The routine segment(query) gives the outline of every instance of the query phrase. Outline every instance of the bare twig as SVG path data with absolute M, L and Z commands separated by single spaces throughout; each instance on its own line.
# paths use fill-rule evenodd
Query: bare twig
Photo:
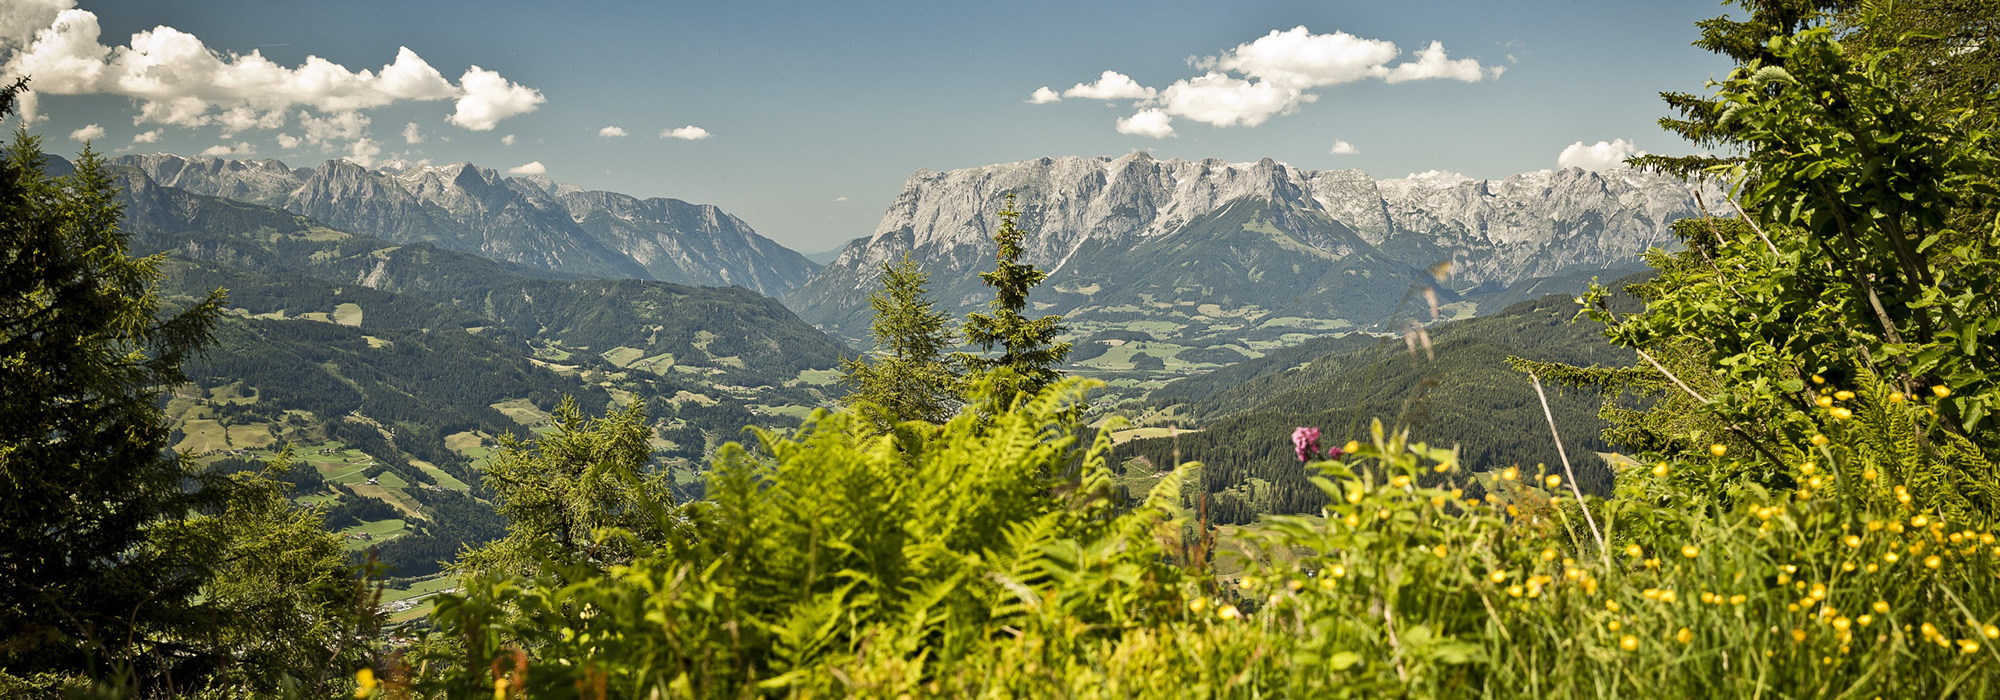
M 1569 484 L 1584 514 L 1598 548 L 1609 569 L 1609 551 L 1603 536 L 1596 523 L 1579 485 L 1570 463 L 1566 455 L 1566 450 L 1560 438 L 1544 389 L 1535 373 L 1529 373 L 1548 422 Z
M 1731 197 L 1724 197 L 1737 212 L 1740 218 L 1749 225 L 1774 255 L 1779 255 L 1779 251 L 1754 219 Z

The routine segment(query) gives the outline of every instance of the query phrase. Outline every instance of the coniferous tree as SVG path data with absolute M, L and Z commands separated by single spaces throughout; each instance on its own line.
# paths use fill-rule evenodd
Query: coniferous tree
M 193 595 L 200 578 L 162 565 L 163 554 L 142 548 L 149 531 L 197 507 L 213 504 L 219 490 L 183 487 L 196 477 L 190 464 L 166 453 L 168 429 L 156 400 L 161 390 L 181 383 L 181 363 L 207 339 L 220 305 L 216 295 L 163 322 L 157 320 L 158 300 L 150 289 L 160 258 L 128 259 L 111 181 L 95 154 L 86 148 L 73 174 L 58 179 L 45 175 L 41 143 L 21 128 L 0 165 L 0 387 L 0 523 L 0 641 L 0 668 L 83 669 L 91 646 L 124 641 L 143 617 Z M 19 82 L 0 99 L 0 116 L 11 110 Z
M 185 382 L 182 366 L 209 341 L 223 299 L 220 289 L 178 313 L 165 316 L 155 288 L 163 257 L 129 258 L 113 181 L 95 152 L 86 147 L 69 176 L 49 177 L 40 141 L 21 128 L 0 160 L 0 388 L 0 552 L 0 697 L 94 687 L 104 695 L 166 697 L 226 687 L 253 696 L 291 692 L 323 697 L 367 651 L 359 635 L 374 619 L 338 540 L 325 531 L 318 512 L 293 510 L 270 473 L 224 475 L 171 452 L 161 393 Z M 22 81 L 0 91 L 0 118 L 11 112 Z
M 1702 34 L 1693 46 L 1730 58 L 1741 64 L 1778 59 L 1769 49 L 1768 42 L 1774 37 L 1791 35 L 1806 28 L 1827 22 L 1835 11 L 1851 10 L 1859 4 L 1854 0 L 1736 0 L 1749 16 L 1739 19 L 1726 15 L 1697 22 Z M 1661 92 L 1662 99 L 1676 115 L 1659 119 L 1661 127 L 1682 137 L 1700 147 L 1712 150 L 1728 150 L 1741 146 L 1741 140 L 1722 125 L 1720 102 L 1717 98 L 1685 92 Z M 1677 156 L 1650 154 L 1631 159 L 1638 167 L 1687 178 L 1699 175 L 1707 168 L 1734 162 L 1734 157 L 1705 155 Z
M 858 357 L 843 361 L 843 382 L 854 390 L 841 400 L 848 405 L 866 403 L 879 408 L 890 422 L 918 420 L 941 424 L 957 412 L 960 379 L 957 362 L 945 353 L 956 333 L 949 327 L 949 314 L 936 310 L 928 292 L 928 276 L 906 252 L 899 264 L 883 263 L 881 269 L 882 288 L 868 296 L 876 315 L 870 327 L 878 355 L 872 359 Z
M 1030 319 L 1023 315 L 1031 290 L 1048 276 L 1031 263 L 1022 262 L 1024 232 L 1018 226 L 1019 211 L 1015 210 L 1014 195 L 1009 193 L 1006 208 L 999 212 L 1000 226 L 993 239 L 998 246 L 996 270 L 980 274 L 986 284 L 995 289 L 996 297 L 989 305 L 993 311 L 990 315 L 976 312 L 969 315 L 965 327 L 966 340 L 987 352 L 1000 347 L 1001 353 L 994 357 L 960 353 L 959 358 L 977 375 L 1004 368 L 1013 376 L 1001 378 L 1001 398 L 1016 393 L 1035 394 L 1060 376 L 1055 367 L 1067 358 L 1072 345 L 1055 340 L 1066 329 L 1059 314 Z

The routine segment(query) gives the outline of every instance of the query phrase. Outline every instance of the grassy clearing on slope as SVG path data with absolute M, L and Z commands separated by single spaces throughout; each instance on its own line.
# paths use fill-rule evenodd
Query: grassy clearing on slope
M 356 327 L 362 325 L 363 315 L 363 309 L 359 304 L 350 302 L 337 305 L 331 315 L 331 321 L 340 325 Z

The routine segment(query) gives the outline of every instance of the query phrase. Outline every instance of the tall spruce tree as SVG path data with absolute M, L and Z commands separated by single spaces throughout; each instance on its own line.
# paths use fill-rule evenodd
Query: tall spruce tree
M 1769 40 L 1830 22 L 1838 12 L 1851 12 L 1861 4 L 1858 0 L 1735 0 L 1748 14 L 1740 19 L 1725 15 L 1697 22 L 1701 35 L 1692 45 L 1735 60 L 1740 65 L 1760 61 L 1769 66 L 1782 60 L 1769 50 Z M 1722 124 L 1720 99 L 1711 96 L 1675 91 L 1659 93 L 1674 115 L 1657 120 L 1663 129 L 1677 134 L 1701 148 L 1725 152 L 1742 147 L 1743 141 Z M 1701 175 L 1707 168 L 1739 162 L 1734 156 L 1649 154 L 1630 160 L 1640 168 L 1687 178 Z
M 372 619 L 345 553 L 314 511 L 296 511 L 283 497 L 285 487 L 261 473 L 226 477 L 171 452 L 162 394 L 186 381 L 181 366 L 207 342 L 220 314 L 221 289 L 169 316 L 153 288 L 163 257 L 129 258 L 113 178 L 87 145 L 70 175 L 50 177 L 40 141 L 22 127 L 0 158 L 0 410 L 0 696 L 54 696 L 58 689 L 95 688 L 117 696 L 169 697 L 226 687 L 248 696 L 277 695 L 284 689 L 324 697 L 365 652 L 358 632 Z M 0 119 L 12 111 L 23 81 L 0 91 Z
M 883 287 L 868 297 L 876 315 L 869 328 L 877 350 L 874 358 L 854 357 L 843 362 L 843 382 L 853 389 L 842 401 L 849 406 L 865 403 L 877 407 L 890 423 L 917 420 L 943 424 L 958 410 L 961 379 L 958 362 L 946 353 L 956 334 L 950 327 L 949 315 L 936 309 L 929 295 L 927 275 L 906 252 L 900 263 L 882 263 L 880 279 Z
M 1055 367 L 1066 359 L 1071 349 L 1071 343 L 1055 340 L 1066 329 L 1059 314 L 1030 319 L 1023 315 L 1031 290 L 1046 278 L 1047 274 L 1030 263 L 1022 262 L 1024 232 L 1017 226 L 1020 212 L 1015 209 L 1015 196 L 1009 192 L 1005 208 L 999 212 L 1000 226 L 994 237 L 997 246 L 996 269 L 980 274 L 982 279 L 997 295 L 990 304 L 991 314 L 971 313 L 964 329 L 968 342 L 986 352 L 1000 348 L 1000 354 L 992 357 L 963 353 L 957 356 L 975 375 L 989 373 L 1002 368 L 1010 371 L 996 378 L 999 385 L 998 396 L 1005 397 L 1020 393 L 1034 394 L 1060 377 Z

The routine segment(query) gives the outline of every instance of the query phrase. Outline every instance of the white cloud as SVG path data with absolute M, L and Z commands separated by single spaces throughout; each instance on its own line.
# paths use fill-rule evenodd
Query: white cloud
M 424 141 L 424 137 L 421 131 L 420 125 L 415 122 L 408 122 L 402 130 L 401 135 L 407 144 L 418 144 Z
M 1075 85 L 1060 96 L 1099 99 L 1131 99 L 1142 112 L 1117 122 L 1122 133 L 1171 134 L 1168 117 L 1183 117 L 1218 127 L 1257 126 L 1275 116 L 1289 114 L 1319 99 L 1311 90 L 1369 79 L 1395 83 L 1426 79 L 1453 79 L 1470 82 L 1499 77 L 1504 69 L 1483 67 L 1474 59 L 1450 59 L 1439 41 L 1415 52 L 1413 60 L 1390 66 L 1403 53 L 1393 42 L 1359 37 L 1342 31 L 1316 35 L 1302 25 L 1288 30 L 1274 30 L 1251 42 L 1237 45 L 1214 56 L 1188 59 L 1203 75 L 1179 80 L 1157 91 L 1114 71 L 1105 71 L 1095 83 Z M 1058 101 L 1052 91 L 1042 88 L 1029 101 L 1039 103 Z
M 848 201 L 848 198 L 844 196 L 841 196 L 834 199 L 835 202 L 844 202 Z
M 598 137 L 608 138 L 625 137 L 629 133 L 624 129 L 617 126 L 607 126 L 600 129 L 598 133 Z
M 159 140 L 163 133 L 164 129 L 155 129 L 140 133 L 133 135 L 132 144 L 151 143 L 155 143 Z
M 519 175 L 541 175 L 546 173 L 546 167 L 538 161 L 531 161 L 531 162 L 508 169 L 508 174 Z
M 35 95 L 109 94 L 132 98 L 139 108 L 134 122 L 194 127 L 220 123 L 226 135 L 252 129 L 282 128 L 296 106 L 328 114 L 367 110 L 401 102 L 457 99 L 452 122 L 473 130 L 487 130 L 500 120 L 533 109 L 544 100 L 539 93 L 473 65 L 455 85 L 411 49 L 401 47 L 393 61 L 375 70 L 355 70 L 312 55 L 296 66 L 281 66 L 253 50 L 246 54 L 213 50 L 194 35 L 163 25 L 133 34 L 125 45 L 107 46 L 101 40 L 102 31 L 95 13 L 74 8 L 74 0 L 5 0 L 0 26 L 0 77 L 33 76 L 33 90 L 22 103 L 23 115 L 32 120 Z
M 262 112 L 246 105 L 239 105 L 224 111 L 218 115 L 216 121 L 222 126 L 221 134 L 225 139 L 243 131 L 254 129 L 273 129 L 282 127 L 287 121 L 287 114 L 285 109 L 274 109 Z
M 25 46 L 32 42 L 37 32 L 50 26 L 58 14 L 75 6 L 74 0 L 9 0 L 6 12 L 0 13 L 0 49 L 13 49 Z
M 368 117 L 357 112 L 340 112 L 329 116 L 301 115 L 299 121 L 305 132 L 304 141 L 316 145 L 325 145 L 333 141 L 345 141 L 363 138 L 372 120 Z
M 518 138 L 513 134 L 507 134 L 501 138 L 503 145 L 510 146 L 514 145 Z
M 1061 96 L 1078 98 L 1107 100 L 1128 99 L 1143 100 L 1152 98 L 1157 94 L 1153 88 L 1142 86 L 1127 75 L 1108 70 L 1103 72 L 1097 81 L 1089 84 L 1079 83 L 1063 92 Z
M 1636 155 L 1646 155 L 1645 151 L 1638 149 L 1635 144 L 1624 139 L 1616 139 L 1610 142 L 1600 141 L 1589 146 L 1579 141 L 1564 148 L 1558 156 L 1557 163 L 1560 168 L 1576 167 L 1592 171 L 1600 171 L 1624 167 L 1623 160 Z
M 1157 139 L 1171 137 L 1175 135 L 1170 116 L 1160 109 L 1145 109 L 1128 118 L 1121 118 L 1116 121 L 1115 129 L 1120 133 L 1144 136 Z
M 237 157 L 250 155 L 254 153 L 254 149 L 248 142 L 239 142 L 233 145 L 217 145 L 209 147 L 201 152 L 201 156 L 216 157 Z
M 1217 126 L 1256 126 L 1276 115 L 1295 112 L 1299 104 L 1317 100 L 1317 96 L 1292 88 L 1284 88 L 1267 81 L 1248 81 L 1218 72 L 1210 72 L 1203 76 L 1177 81 L 1160 93 L 1159 99 L 1166 113 Z
M 361 138 L 351 143 L 345 158 L 350 161 L 364 167 L 370 167 L 375 164 L 377 155 L 381 153 L 381 149 L 377 143 L 371 139 Z
M 709 138 L 712 134 L 704 128 L 692 125 L 666 130 L 660 134 L 660 138 L 669 138 L 692 141 Z
M 1312 34 L 1304 25 L 1282 32 L 1276 30 L 1250 43 L 1237 46 L 1212 60 L 1213 67 L 1268 81 L 1279 87 L 1301 90 L 1340 84 L 1384 75 L 1384 65 L 1401 54 L 1393 42 L 1361 38 L 1338 30 L 1329 34 Z
M 1384 81 L 1392 84 L 1414 80 L 1435 79 L 1451 79 L 1467 82 L 1478 82 L 1487 75 L 1475 59 L 1463 59 L 1453 60 L 1448 58 L 1441 42 L 1433 41 L 1427 47 L 1416 52 L 1417 60 L 1413 62 L 1406 62 L 1389 69 Z M 1492 76 L 1499 77 L 1497 70 Z
M 1405 179 L 1418 179 L 1449 183 L 1455 183 L 1470 180 L 1468 176 L 1454 171 L 1438 170 L 1433 169 L 1407 175 Z
M 509 81 L 496 72 L 485 70 L 475 65 L 467 70 L 460 79 L 461 95 L 456 103 L 456 110 L 448 119 L 451 123 L 473 131 L 490 131 L 501 121 L 516 115 L 533 111 L 546 100 L 539 91 Z
M 275 135 L 275 139 L 281 148 L 288 150 L 293 149 L 300 145 L 304 140 L 286 133 L 280 133 Z
M 1333 144 L 1330 150 L 1330 154 L 1339 155 L 1350 155 L 1358 153 L 1358 149 L 1349 142 L 1342 140 L 1336 140 Z
M 74 140 L 81 142 L 88 142 L 103 137 L 106 132 L 101 126 L 95 123 L 91 123 L 81 128 L 75 130 L 71 132 L 70 137 Z
M 1027 102 L 1034 104 L 1047 104 L 1061 101 L 1061 96 L 1047 86 L 1043 86 L 1036 89 L 1031 95 Z

